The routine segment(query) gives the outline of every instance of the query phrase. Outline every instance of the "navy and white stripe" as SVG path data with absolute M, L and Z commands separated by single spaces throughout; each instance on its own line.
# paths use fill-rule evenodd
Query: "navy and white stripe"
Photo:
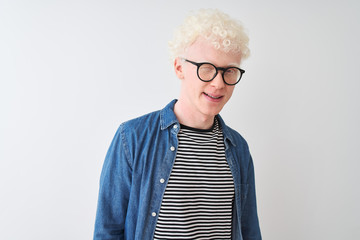
M 232 204 L 234 196 L 234 187 L 232 175 L 225 156 L 225 150 L 222 131 L 216 120 L 211 130 L 201 130 L 182 126 L 178 134 L 179 143 L 175 162 L 164 194 L 155 232 L 154 239 L 231 239 Z

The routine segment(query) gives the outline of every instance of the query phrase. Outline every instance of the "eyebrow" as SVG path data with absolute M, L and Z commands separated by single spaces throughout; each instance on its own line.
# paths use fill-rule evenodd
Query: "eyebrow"
M 236 63 L 230 63 L 226 66 L 222 67 L 223 66 L 219 66 L 210 61 L 206 60 L 200 60 L 196 62 L 199 63 L 209 63 L 221 68 L 226 68 L 233 67 L 240 68 L 240 64 Z M 186 58 L 182 58 L 183 60 L 188 61 L 190 61 Z
M 230 65 L 229 63 L 227 67 L 235 67 L 240 68 L 240 64 L 234 63 L 230 63 Z
M 228 65 L 224 66 L 223 67 L 223 68 L 234 67 L 240 68 L 240 64 L 236 63 L 229 63 Z M 218 67 L 219 67 L 219 66 L 211 62 L 207 61 L 201 61 L 203 62 L 207 62 L 212 64 Z M 220 67 L 222 67 L 221 65 Z

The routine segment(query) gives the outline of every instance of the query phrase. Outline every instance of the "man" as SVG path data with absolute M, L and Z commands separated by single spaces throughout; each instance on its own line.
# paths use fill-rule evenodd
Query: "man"
M 246 141 L 237 132 L 226 126 L 219 113 L 230 98 L 236 85 L 240 80 L 244 72 L 240 67 L 241 60 L 245 59 L 249 52 L 247 45 L 248 39 L 241 25 L 227 15 L 217 10 L 201 10 L 197 13 L 187 18 L 183 25 L 178 29 L 170 46 L 176 75 L 181 81 L 181 90 L 178 100 L 174 100 L 163 109 L 126 122 L 120 125 L 107 154 L 102 171 L 95 228 L 94 239 L 232 239 L 257 240 L 261 238 L 257 214 L 253 164 Z

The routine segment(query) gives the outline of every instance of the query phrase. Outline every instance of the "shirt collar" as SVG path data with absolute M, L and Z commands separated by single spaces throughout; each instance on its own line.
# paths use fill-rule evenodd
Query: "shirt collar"
M 177 101 L 177 99 L 173 99 L 167 106 L 160 111 L 160 120 L 161 130 L 163 130 L 169 127 L 175 123 L 178 123 L 178 121 L 174 112 L 174 106 Z
M 232 144 L 234 146 L 236 146 L 234 139 L 234 137 L 230 129 L 225 123 L 221 116 L 218 113 L 217 117 L 219 121 L 220 125 L 222 129 L 224 138 L 225 146 L 228 147 L 227 144 L 228 142 Z

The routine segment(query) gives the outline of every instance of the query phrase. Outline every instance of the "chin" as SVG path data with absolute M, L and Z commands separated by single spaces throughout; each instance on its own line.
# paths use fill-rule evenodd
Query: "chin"
M 220 112 L 222 108 L 220 109 L 209 109 L 206 111 L 204 111 L 205 114 L 212 117 L 215 116 L 220 113 Z

